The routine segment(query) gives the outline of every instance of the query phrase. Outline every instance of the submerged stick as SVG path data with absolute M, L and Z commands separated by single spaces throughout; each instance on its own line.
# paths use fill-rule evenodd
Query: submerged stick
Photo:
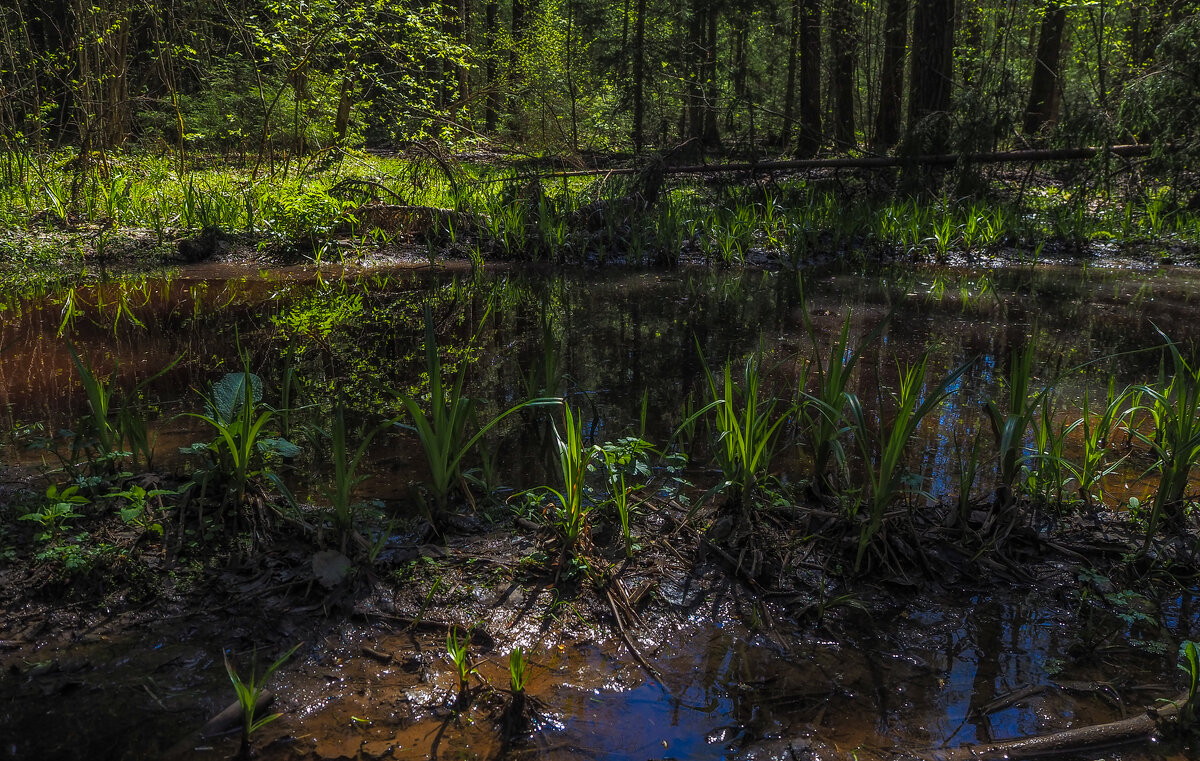
M 243 710 L 239 702 L 235 701 L 210 720 L 199 732 L 199 736 L 203 738 L 214 737 L 242 729 Z M 255 707 L 256 714 L 266 709 L 275 700 L 275 695 L 268 690 L 263 690 L 259 695 Z
M 968 745 L 955 748 L 930 750 L 919 753 L 917 757 L 929 761 L 999 761 L 1015 758 L 1025 758 L 1092 749 L 1148 740 L 1165 725 L 1174 725 L 1178 720 L 1179 710 L 1187 701 L 1187 695 L 1183 695 L 1173 701 L 1162 704 L 1160 708 L 1146 708 L 1144 712 L 1134 717 L 1104 724 L 1069 729 L 1048 734 L 977 745 Z

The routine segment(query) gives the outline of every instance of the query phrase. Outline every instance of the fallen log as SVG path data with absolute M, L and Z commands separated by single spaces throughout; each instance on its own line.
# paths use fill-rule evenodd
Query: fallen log
M 954 165 L 958 163 L 1029 163 L 1034 162 L 1087 160 L 1103 154 L 1120 157 L 1136 157 L 1150 155 L 1150 145 L 1117 145 L 1101 147 L 1029 149 L 981 153 L 933 154 L 910 156 L 872 156 L 692 165 L 665 165 L 662 170 L 665 174 L 703 174 L 727 172 L 761 172 L 829 168 L 896 168 L 909 166 Z M 616 175 L 631 174 L 639 170 L 634 167 L 567 171 L 549 174 L 544 177 L 565 177 L 610 174 Z
M 1166 726 L 1174 725 L 1178 721 L 1179 709 L 1187 702 L 1187 695 L 1183 695 L 1173 701 L 1163 703 L 1158 707 L 1146 708 L 1143 713 L 1129 718 L 1104 724 L 1069 729 L 1049 734 L 946 749 L 933 749 L 918 753 L 916 757 L 929 761 L 1005 761 L 1072 752 L 1078 752 L 1141 741 L 1148 741 Z

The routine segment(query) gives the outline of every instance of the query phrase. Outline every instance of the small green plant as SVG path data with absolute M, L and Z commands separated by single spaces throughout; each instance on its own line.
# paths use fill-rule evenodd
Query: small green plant
M 996 444 L 998 455 L 996 506 L 998 510 L 1007 510 L 1015 500 L 1013 488 L 1022 469 L 1031 456 L 1026 449 L 1026 436 L 1044 398 L 1050 390 L 1048 386 L 1031 395 L 1032 367 L 1037 343 L 1031 339 L 1022 351 L 1014 351 L 1010 356 L 1007 383 L 1007 404 L 1004 410 L 991 398 L 985 403 L 984 410 L 991 425 Z
M 631 516 L 634 506 L 631 502 L 631 496 L 645 487 L 651 476 L 647 454 L 653 451 L 652 445 L 640 437 L 626 437 L 614 442 L 608 442 L 598 447 L 598 451 L 602 458 L 609 503 L 617 509 L 625 545 L 626 557 L 632 558 L 635 547 L 631 531 Z
M 912 489 L 904 464 L 908 444 L 924 419 L 956 388 L 961 377 L 975 361 L 973 357 L 927 388 L 926 381 L 927 356 L 923 356 L 917 363 L 900 371 L 898 390 L 893 395 L 893 419 L 886 426 L 881 421 L 878 430 L 871 427 L 857 398 L 853 396 L 849 403 L 850 415 L 866 467 L 864 469 L 868 478 L 868 521 L 861 527 L 854 569 L 860 571 L 867 548 L 883 526 L 885 513 L 901 493 Z
M 243 372 L 228 373 L 211 386 L 210 397 L 205 397 L 205 413 L 187 413 L 205 422 L 215 429 L 217 437 L 212 443 L 195 445 L 185 452 L 208 452 L 214 457 L 217 471 L 227 482 L 228 496 L 235 505 L 242 505 L 250 477 L 262 469 L 265 455 L 273 454 L 283 457 L 294 457 L 300 454 L 300 448 L 283 438 L 269 436 L 269 426 L 277 411 L 262 403 L 263 385 L 261 378 L 249 370 L 249 355 L 242 351 Z
M 151 500 L 157 500 L 161 509 L 161 497 L 178 494 L 176 490 L 158 489 L 148 490 L 137 484 L 131 484 L 124 490 L 107 494 L 106 498 L 124 500 L 125 505 L 119 509 L 120 516 L 125 523 L 151 533 L 161 536 L 163 532 L 163 525 L 155 517 Z
M 508 661 L 510 681 L 510 690 L 515 695 L 524 693 L 529 677 L 529 663 L 523 650 L 520 646 L 516 646 L 510 653 Z
M 57 485 L 50 485 L 45 492 L 46 503 L 40 509 L 20 516 L 19 520 L 35 521 L 44 529 L 35 537 L 40 541 L 50 541 L 56 539 L 69 521 L 83 516 L 75 511 L 75 507 L 91 503 L 88 498 L 78 493 L 79 485 L 68 486 L 60 490 Z
M 1194 642 L 1186 639 L 1180 646 L 1181 661 L 1178 666 L 1188 675 L 1188 686 L 1186 702 L 1180 708 L 1180 721 L 1183 726 L 1189 728 L 1194 727 L 1197 713 L 1196 697 L 1200 683 L 1200 655 Z
M 584 446 L 583 421 L 565 401 L 563 405 L 564 425 L 562 433 L 555 425 L 554 430 L 562 483 L 561 491 L 548 486 L 542 487 L 557 499 L 553 522 L 558 532 L 562 545 L 561 564 L 575 559 L 579 544 L 586 531 L 588 515 L 592 506 L 585 493 L 585 481 L 589 466 L 596 454 L 596 448 Z
M 470 638 L 469 634 L 460 636 L 458 626 L 451 626 L 446 639 L 447 652 L 455 669 L 458 678 L 460 695 L 467 690 L 469 677 L 473 670 L 470 666 L 467 653 Z
M 389 420 L 367 433 L 351 455 L 347 441 L 344 407 L 339 405 L 334 412 L 334 419 L 332 429 L 330 459 L 333 465 L 333 480 L 331 486 L 322 488 L 325 497 L 329 500 L 333 526 L 340 539 L 340 550 L 344 555 L 347 551 L 349 540 L 354 531 L 355 516 L 362 504 L 354 499 L 354 489 L 369 477 L 356 475 L 357 470 L 371 442 L 376 435 L 394 422 Z
M 412 429 L 416 431 L 430 470 L 429 487 L 434 496 L 438 513 L 444 512 L 450 492 L 463 483 L 462 462 L 484 436 L 506 418 L 525 407 L 560 403 L 558 398 L 540 398 L 528 400 L 514 405 L 478 428 L 474 435 L 467 437 L 467 423 L 475 418 L 476 400 L 463 394 L 466 373 L 464 367 L 453 381 L 447 385 L 438 351 L 431 309 L 427 306 L 424 314 L 426 366 L 430 384 L 428 415 L 415 398 L 403 393 L 397 394 L 412 421 Z
M 1074 425 L 1082 431 L 1082 451 L 1077 462 L 1065 464 L 1078 485 L 1078 494 L 1086 506 L 1091 507 L 1093 503 L 1103 499 L 1103 479 L 1117 470 L 1128 455 L 1109 461 L 1110 440 L 1114 429 L 1119 423 L 1125 412 L 1122 408 L 1126 404 L 1129 394 L 1128 389 L 1117 390 L 1114 377 L 1110 376 L 1107 386 L 1104 405 L 1098 416 L 1092 416 L 1090 408 L 1090 394 L 1085 393 L 1081 418 Z
M 1147 528 L 1145 550 L 1159 525 L 1164 520 L 1174 528 L 1182 525 L 1184 514 L 1184 497 L 1189 484 L 1192 466 L 1200 459 L 1200 366 L 1195 367 L 1184 359 L 1177 345 L 1158 329 L 1169 350 L 1174 365 L 1171 380 L 1167 382 L 1161 369 L 1159 384 L 1138 386 L 1145 402 L 1141 409 L 1145 410 L 1153 423 L 1153 432 L 1148 435 L 1139 431 L 1134 432 L 1139 439 L 1148 445 L 1156 458 L 1160 481 L 1154 496 Z
M 282 655 L 261 674 L 257 671 L 257 649 L 253 655 L 249 681 L 244 681 L 238 674 L 226 651 L 224 655 L 224 662 L 226 671 L 234 687 L 242 719 L 242 733 L 239 757 L 245 759 L 250 758 L 250 740 L 253 733 L 267 724 L 279 718 L 281 714 L 277 713 L 258 717 L 259 704 L 267 679 L 295 653 L 302 643 L 298 643 Z
M 865 348 L 876 341 L 890 320 L 890 314 L 867 335 L 852 352 L 849 347 L 849 335 L 852 315 L 848 312 L 838 337 L 831 345 L 826 363 L 820 361 L 820 345 L 803 296 L 803 286 L 801 282 L 801 311 L 812 347 L 813 359 L 807 366 L 807 372 L 801 373 L 802 382 L 810 383 L 813 389 L 810 393 L 803 386 L 799 389 L 801 398 L 798 419 L 802 437 L 812 461 L 813 489 L 818 495 L 834 493 L 833 482 L 829 474 L 830 464 L 836 464 L 841 472 L 846 468 L 846 456 L 840 437 L 849 430 L 843 414 L 851 402 L 857 403 L 856 397 L 847 390 L 853 371 Z
M 761 355 L 757 352 L 746 360 L 740 384 L 734 381 L 732 361 L 725 362 L 722 382 L 716 379 L 701 356 L 712 401 L 697 414 L 712 412 L 710 422 L 714 431 L 714 453 L 724 476 L 722 487 L 730 489 L 730 499 L 744 511 L 748 509 L 759 482 L 767 475 L 775 450 L 777 433 L 792 411 L 790 407 L 776 416 L 777 399 L 761 399 L 759 389 L 761 378 Z

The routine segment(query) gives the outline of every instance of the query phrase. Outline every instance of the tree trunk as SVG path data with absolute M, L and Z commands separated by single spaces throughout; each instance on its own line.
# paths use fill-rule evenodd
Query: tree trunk
M 1045 11 L 1040 28 L 1036 57 L 1031 78 L 1030 95 L 1024 121 L 1023 132 L 1032 137 L 1057 121 L 1060 89 L 1058 80 L 1066 17 L 1066 7 L 1052 0 Z
M 913 29 L 907 128 L 911 144 L 909 148 L 931 153 L 940 153 L 946 151 L 949 134 L 948 113 L 951 105 L 954 0 L 917 0 L 915 8 Z
M 783 125 L 780 137 L 780 144 L 785 147 L 790 145 L 791 141 L 795 108 L 795 93 L 798 51 L 798 43 L 800 20 L 800 5 L 799 0 L 790 0 L 789 6 L 790 14 L 790 21 L 788 37 L 788 61 L 784 99 Z
M 643 147 L 645 52 L 644 46 L 645 30 L 646 0 L 637 0 L 634 39 L 633 86 L 633 116 L 632 139 L 635 154 L 640 154 Z
M 801 158 L 815 155 L 823 140 L 821 117 L 821 97 L 820 93 L 821 77 L 821 0 L 802 0 L 802 9 L 800 25 L 800 94 L 799 133 L 797 141 L 796 155 Z
M 842 149 L 854 146 L 856 142 L 856 131 L 854 107 L 855 85 L 854 79 L 857 51 L 857 34 L 855 28 L 856 21 L 851 0 L 835 0 L 830 13 L 831 43 L 833 55 L 832 97 L 833 101 L 833 131 L 835 140 Z
M 485 65 L 485 71 L 487 94 L 485 105 L 485 132 L 490 135 L 496 133 L 498 116 L 502 101 L 500 84 L 497 74 L 497 57 L 498 4 L 497 0 L 488 0 L 485 4 L 485 40 L 487 55 Z
M 908 25 L 908 0 L 887 0 L 885 10 L 883 52 L 879 97 L 873 143 L 877 148 L 886 150 L 895 145 L 900 135 L 903 77 L 903 61 L 906 49 Z
M 706 53 L 706 77 L 707 91 L 705 101 L 705 142 L 711 146 L 719 146 L 721 142 L 719 130 L 717 124 L 719 92 L 717 76 L 718 20 L 719 16 L 717 8 L 710 6 L 707 19 L 708 23 Z

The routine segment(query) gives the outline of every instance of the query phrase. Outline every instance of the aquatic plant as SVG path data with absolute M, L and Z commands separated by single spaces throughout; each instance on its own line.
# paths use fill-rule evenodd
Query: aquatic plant
M 451 626 L 447 634 L 446 645 L 448 655 L 454 667 L 458 678 L 460 694 L 467 690 L 469 677 L 472 672 L 468 659 L 467 652 L 470 639 L 469 635 L 460 636 L 458 626 Z
M 529 677 L 529 663 L 523 650 L 520 646 L 516 646 L 510 653 L 508 660 L 510 683 L 510 690 L 515 695 L 524 693 Z
M 267 679 L 295 653 L 302 643 L 297 643 L 259 674 L 257 667 L 257 649 L 253 653 L 249 681 L 244 681 L 238 674 L 226 651 L 224 655 L 225 669 L 234 687 L 238 704 L 241 710 L 242 732 L 239 758 L 249 759 L 250 754 L 250 743 L 252 734 L 267 724 L 279 718 L 282 714 L 276 713 L 265 716 L 258 716 L 259 706 Z
M 592 460 L 596 455 L 596 448 L 585 446 L 582 425 L 584 420 L 572 410 L 570 405 L 564 401 L 562 405 L 564 421 L 562 432 L 554 425 L 555 442 L 562 481 L 562 491 L 549 486 L 542 487 L 557 499 L 553 521 L 561 542 L 561 561 L 565 562 L 575 558 L 579 543 L 587 528 L 587 518 L 592 506 L 585 494 L 587 470 Z
M 1194 366 L 1184 359 L 1177 345 L 1160 330 L 1156 329 L 1167 345 L 1174 369 L 1170 382 L 1166 381 L 1161 370 L 1158 384 L 1137 386 L 1145 401 L 1141 408 L 1146 411 L 1153 425 L 1153 431 L 1149 435 L 1138 430 L 1133 431 L 1137 438 L 1149 446 L 1157 461 L 1155 467 L 1159 474 L 1159 483 L 1153 499 L 1143 551 L 1147 548 L 1160 522 L 1164 520 L 1173 528 L 1182 525 L 1185 510 L 1184 497 L 1189 484 L 1191 468 L 1200 458 L 1200 365 Z
M 213 457 L 216 471 L 226 482 L 233 504 L 238 505 L 244 503 L 247 484 L 251 475 L 261 469 L 264 456 L 274 454 L 283 457 L 294 457 L 300 454 L 300 448 L 284 438 L 269 436 L 268 425 L 278 411 L 262 403 L 263 385 L 261 378 L 249 370 L 249 353 L 241 351 L 243 371 L 228 373 L 210 387 L 210 395 L 205 397 L 205 412 L 187 414 L 208 423 L 216 432 L 218 438 L 206 444 L 195 444 L 185 452 L 207 452 Z
M 1090 409 L 1090 393 L 1085 392 L 1081 416 L 1074 425 L 1082 430 L 1082 450 L 1078 462 L 1067 462 L 1066 466 L 1077 483 L 1079 496 L 1086 506 L 1090 507 L 1096 501 L 1103 500 L 1103 479 L 1117 470 L 1128 454 L 1109 462 L 1110 441 L 1114 430 L 1127 410 L 1123 409 L 1129 397 L 1129 389 L 1116 390 L 1115 377 L 1110 376 L 1106 387 L 1105 403 L 1098 416 L 1093 416 Z
M 803 295 L 802 282 L 800 310 L 804 317 L 805 328 L 812 346 L 813 356 L 801 374 L 800 400 L 797 419 L 803 441 L 808 450 L 812 463 L 812 489 L 820 496 L 834 493 L 834 486 L 829 474 L 830 465 L 837 465 L 840 471 L 846 468 L 846 456 L 840 437 L 850 429 L 843 416 L 847 405 L 858 400 L 847 390 L 853 371 L 865 348 L 873 344 L 882 333 L 890 320 L 890 314 L 859 342 L 859 346 L 852 351 L 849 347 L 849 336 L 853 313 L 847 312 L 839 336 L 831 344 L 827 361 L 823 363 L 820 358 L 820 344 Z M 804 383 L 811 384 L 812 392 L 805 388 Z
M 1009 359 L 1009 373 L 1007 379 L 1007 403 L 1004 409 L 993 399 L 986 400 L 984 410 L 992 429 L 996 444 L 998 461 L 997 473 L 996 506 L 999 510 L 1005 510 L 1013 504 L 1015 497 L 1013 489 L 1022 468 L 1030 456 L 1026 449 L 1026 435 L 1044 398 L 1050 390 L 1050 386 L 1046 386 L 1036 393 L 1030 394 L 1033 359 L 1037 343 L 1032 337 L 1022 350 L 1012 352 Z
M 347 440 L 344 408 L 340 404 L 334 411 L 329 458 L 333 465 L 332 484 L 321 489 L 329 503 L 333 526 L 339 537 L 340 551 L 346 554 L 349 540 L 354 530 L 356 512 L 361 505 L 353 496 L 353 489 L 369 477 L 356 475 L 357 469 L 371 442 L 377 434 L 393 424 L 393 420 L 386 421 L 367 432 L 351 455 Z
M 900 369 L 898 388 L 892 395 L 893 405 L 892 419 L 886 425 L 881 419 L 877 428 L 870 425 L 858 397 L 848 397 L 847 406 L 864 462 L 867 479 L 867 520 L 860 530 L 854 570 L 860 570 L 868 547 L 882 528 L 885 514 L 902 493 L 913 490 L 905 465 L 908 444 L 924 419 L 940 405 L 957 387 L 959 380 L 976 360 L 971 358 L 928 387 L 926 383 L 928 355 L 924 355 L 913 365 Z
M 467 423 L 475 418 L 476 400 L 462 393 L 466 375 L 465 364 L 451 383 L 446 383 L 436 340 L 431 308 L 424 309 L 426 370 L 430 382 L 428 415 L 414 397 L 398 392 L 399 397 L 412 422 L 411 428 L 416 431 L 430 470 L 429 488 L 434 496 L 437 514 L 444 511 L 451 491 L 462 484 L 462 462 L 480 440 L 507 417 L 526 407 L 560 403 L 561 399 L 545 397 L 527 400 L 514 405 L 482 425 L 472 436 L 467 437 Z M 490 309 L 480 323 L 485 323 Z
M 730 501 L 747 510 L 758 484 L 768 471 L 775 451 L 777 433 L 793 411 L 790 407 L 775 415 L 777 400 L 760 396 L 761 366 L 761 352 L 755 352 L 745 362 L 740 384 L 733 380 L 733 361 L 727 361 L 724 366 L 723 381 L 717 381 L 701 353 L 711 401 L 696 414 L 713 413 L 707 418 L 714 432 L 714 455 L 725 479 L 719 488 L 730 490 Z

